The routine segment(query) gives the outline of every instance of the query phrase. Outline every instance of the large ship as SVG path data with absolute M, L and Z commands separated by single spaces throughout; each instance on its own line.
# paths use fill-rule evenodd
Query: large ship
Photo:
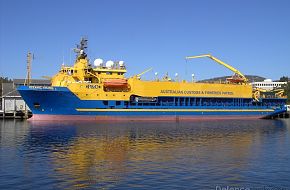
M 198 56 L 186 57 L 189 59 L 203 57 L 208 57 L 222 65 L 233 71 L 234 75 L 226 81 L 222 82 L 203 83 L 183 80 L 181 81 L 173 80 L 167 75 L 161 79 L 157 79 L 149 81 L 140 79 L 145 72 L 126 78 L 126 67 L 123 61 L 107 61 L 105 64 L 102 59 L 97 59 L 91 64 L 86 54 L 87 44 L 87 39 L 82 38 L 80 43 L 75 50 L 77 54 L 75 62 L 73 66 L 68 66 L 62 65 L 60 70 L 56 75 L 51 78 L 51 86 L 21 86 L 17 89 L 33 113 L 32 119 L 100 119 L 104 118 L 111 119 L 126 119 L 130 118 L 134 119 L 171 118 L 186 118 L 190 119 L 199 118 L 215 118 L 219 117 L 228 118 L 238 117 L 255 118 L 271 117 L 276 114 L 285 112 L 286 97 L 284 95 L 282 90 L 278 89 L 268 92 L 252 87 L 248 82 L 247 78 L 238 70 L 216 58 L 208 54 Z

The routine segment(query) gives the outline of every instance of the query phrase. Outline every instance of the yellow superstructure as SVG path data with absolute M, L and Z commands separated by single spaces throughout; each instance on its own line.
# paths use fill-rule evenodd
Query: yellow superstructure
M 183 81 L 173 81 L 167 76 L 160 80 L 149 81 L 141 80 L 140 76 L 153 68 L 151 68 L 140 74 L 127 78 L 125 77 L 126 69 L 124 63 L 109 61 L 104 65 L 102 61 L 93 66 L 89 62 L 88 58 L 84 52 L 84 46 L 77 50 L 78 55 L 74 65 L 70 67 L 62 65 L 61 69 L 52 79 L 52 86 L 68 87 L 72 92 L 82 100 L 129 100 L 131 95 L 146 97 L 158 97 L 162 96 L 173 97 L 180 97 L 231 98 L 253 98 L 257 100 L 257 97 L 253 94 L 253 90 L 247 79 L 240 71 L 216 58 L 209 54 L 186 57 L 188 59 L 204 57 L 208 57 L 231 70 L 239 77 L 237 78 L 229 78 L 232 80 L 225 83 L 199 83 Z
M 52 79 L 52 86 L 60 86 L 67 87 L 82 100 L 93 100 L 97 99 L 108 100 L 114 99 L 115 100 L 128 100 L 131 95 L 135 95 L 149 97 L 167 96 L 196 97 L 211 97 L 240 98 L 252 98 L 252 86 L 248 84 L 224 84 L 202 83 L 197 83 L 184 81 L 178 82 L 165 80 L 155 81 L 142 81 L 138 75 L 129 78 L 125 78 L 126 68 L 116 65 L 110 68 L 100 67 L 93 68 L 88 62 L 87 58 L 82 59 L 77 59 L 76 63 L 71 67 L 62 66 L 61 70 Z M 127 81 L 127 85 L 120 88 L 115 87 L 113 88 L 104 88 L 104 81 L 112 79 L 123 79 Z

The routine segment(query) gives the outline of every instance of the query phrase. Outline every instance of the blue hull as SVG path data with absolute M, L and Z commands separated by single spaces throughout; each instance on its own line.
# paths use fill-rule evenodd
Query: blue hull
M 151 117 L 152 116 L 249 116 L 264 117 L 275 113 L 284 109 L 283 107 L 274 109 L 268 106 L 260 105 L 261 106 L 253 105 L 234 105 L 230 106 L 220 105 L 196 105 L 192 106 L 188 105 L 173 105 L 163 104 L 149 105 L 132 103 L 134 104 L 123 101 L 114 101 L 92 100 L 81 100 L 66 87 L 33 87 L 21 86 L 17 89 L 31 110 L 34 115 L 57 115 L 61 116 L 65 115 L 76 116 L 147 116 Z

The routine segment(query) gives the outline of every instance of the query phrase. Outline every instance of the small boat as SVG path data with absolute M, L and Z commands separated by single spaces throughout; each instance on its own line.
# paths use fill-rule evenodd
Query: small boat
M 127 79 L 106 79 L 104 82 L 104 87 L 127 87 L 128 84 Z

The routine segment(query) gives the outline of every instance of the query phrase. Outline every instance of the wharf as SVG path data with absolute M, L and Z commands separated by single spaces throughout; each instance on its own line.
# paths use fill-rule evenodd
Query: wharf
M 29 108 L 26 104 L 17 90 L 17 87 L 21 86 L 25 84 L 25 79 L 13 79 L 13 82 L 2 83 L 2 95 L 0 92 L 0 119 L 25 119 L 29 118 L 33 115 L 32 114 Z M 30 84 L 30 86 L 50 86 L 50 80 L 36 79 L 31 79 Z
M 290 110 L 288 109 L 286 110 L 281 110 L 277 112 L 275 112 L 271 114 L 264 117 L 262 118 L 265 119 L 278 119 L 282 118 L 281 119 L 285 118 L 289 118 L 290 112 Z
M 31 117 L 32 117 L 32 115 L 31 111 L 11 111 L 5 112 L 2 110 L 0 110 L 0 119 L 27 119 Z

